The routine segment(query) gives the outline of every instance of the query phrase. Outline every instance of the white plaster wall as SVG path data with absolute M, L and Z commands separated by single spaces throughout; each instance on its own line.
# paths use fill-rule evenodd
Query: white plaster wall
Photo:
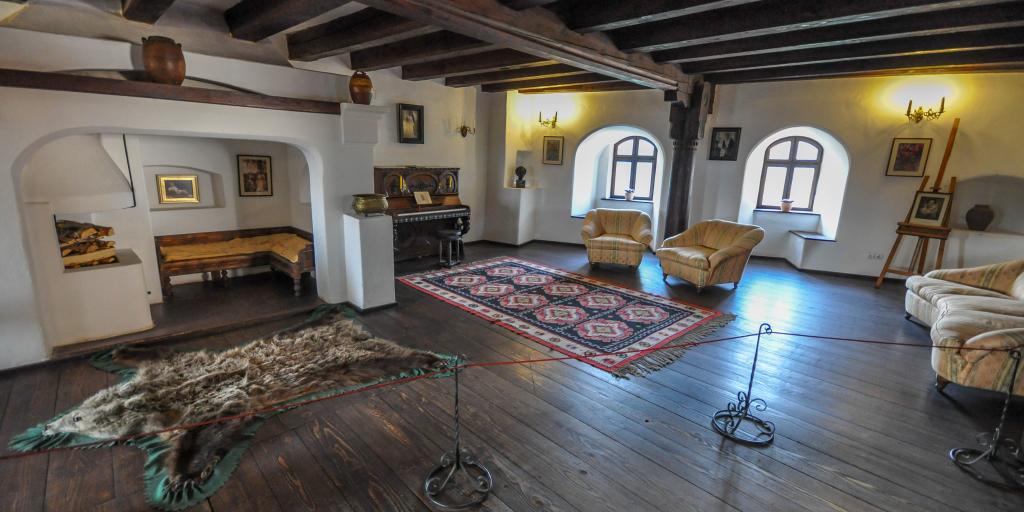
M 833 134 L 849 151 L 851 170 L 835 243 L 822 244 L 803 256 L 806 268 L 877 276 L 883 262 L 867 258 L 869 254 L 886 254 L 894 241 L 896 222 L 904 218 L 920 179 L 884 176 L 891 141 L 895 137 L 929 137 L 934 139 L 926 173 L 935 176 L 954 116 L 961 118 L 960 129 L 946 174 L 962 180 L 979 175 L 1024 176 L 1024 123 L 1024 73 L 971 74 L 916 78 L 924 84 L 915 89 L 925 94 L 931 81 L 945 88 L 947 113 L 937 121 L 909 124 L 903 114 L 907 102 L 893 100 L 907 79 L 896 77 L 859 78 L 720 86 L 713 116 L 708 123 L 708 134 L 712 126 L 739 126 L 743 129 L 737 162 L 707 161 L 707 138 L 697 149 L 692 210 L 694 217 L 736 219 L 742 188 L 743 165 L 752 147 L 769 134 L 790 126 L 813 126 Z M 1007 246 L 1001 251 L 998 244 L 986 252 L 994 260 L 1021 257 Z M 954 243 L 947 253 L 947 267 L 959 260 Z M 986 243 L 1001 244 L 996 239 Z

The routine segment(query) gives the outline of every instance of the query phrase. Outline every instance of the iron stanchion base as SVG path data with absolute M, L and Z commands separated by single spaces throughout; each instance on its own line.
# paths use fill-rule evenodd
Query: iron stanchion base
M 999 488 L 1011 490 L 1024 490 L 1024 449 L 1014 440 L 1003 437 L 994 441 L 990 433 L 984 433 L 978 436 L 981 449 L 967 448 L 955 448 L 949 452 L 950 459 L 962 470 L 981 482 Z M 1001 449 L 1008 453 L 1001 454 Z
M 459 510 L 474 507 L 484 502 L 492 490 L 493 480 L 489 470 L 464 450 L 460 453 L 450 452 L 444 454 L 439 464 L 432 469 L 424 483 L 424 492 L 429 501 L 436 507 L 447 510 Z
M 727 409 L 716 412 L 711 423 L 714 430 L 724 437 L 739 443 L 756 446 L 764 446 L 772 443 L 775 435 L 775 424 L 749 413 L 751 407 L 759 411 L 764 411 L 767 407 L 764 400 L 757 398 L 749 400 L 745 393 L 739 391 L 737 402 L 728 404 Z M 743 429 L 743 422 L 749 422 L 753 429 Z

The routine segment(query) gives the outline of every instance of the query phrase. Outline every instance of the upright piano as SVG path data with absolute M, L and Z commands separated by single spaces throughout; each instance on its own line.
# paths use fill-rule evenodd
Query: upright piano
M 406 166 L 402 167 L 374 167 L 374 192 L 386 195 L 390 206 L 386 213 L 392 217 L 393 227 L 395 261 L 438 255 L 438 229 L 458 229 L 465 235 L 470 229 L 470 207 L 462 204 L 459 198 L 459 168 Z M 431 199 L 431 204 L 417 205 L 413 192 L 427 192 Z

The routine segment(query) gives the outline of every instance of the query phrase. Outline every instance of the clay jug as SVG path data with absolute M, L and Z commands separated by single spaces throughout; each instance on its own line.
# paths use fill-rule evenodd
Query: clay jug
M 994 219 L 994 212 L 989 205 L 975 204 L 966 214 L 966 222 L 969 229 L 977 231 L 984 231 Z
M 356 104 L 369 105 L 373 96 L 373 86 L 372 82 L 367 74 L 357 70 L 350 78 L 349 84 L 350 100 Z
M 144 66 L 150 80 L 157 83 L 176 85 L 181 85 L 185 78 L 186 69 L 185 62 L 181 46 L 172 39 L 160 36 L 143 37 L 143 60 Z

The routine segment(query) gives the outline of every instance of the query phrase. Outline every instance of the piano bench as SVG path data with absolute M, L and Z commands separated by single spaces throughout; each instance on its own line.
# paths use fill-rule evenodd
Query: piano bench
M 436 235 L 439 241 L 438 246 L 438 251 L 439 265 L 445 267 L 450 268 L 459 264 L 465 257 L 464 243 L 462 239 L 462 231 L 454 229 L 443 229 L 437 231 Z

